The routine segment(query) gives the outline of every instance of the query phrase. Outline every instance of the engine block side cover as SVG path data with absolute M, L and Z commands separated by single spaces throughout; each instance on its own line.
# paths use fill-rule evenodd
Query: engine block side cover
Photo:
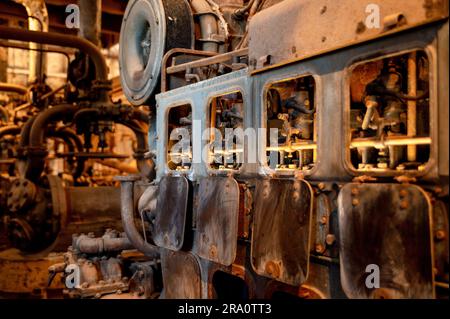
M 157 246 L 177 251 L 183 247 L 186 222 L 186 216 L 188 207 L 189 185 L 188 179 L 182 176 L 164 176 L 159 183 L 159 190 L 156 210 L 157 214 L 153 223 L 153 240 Z
M 164 291 L 164 299 L 201 299 L 201 270 L 200 265 L 195 256 L 190 253 L 179 251 L 178 252 L 162 249 L 161 252 L 161 260 Z
M 342 288 L 349 298 L 434 298 L 431 238 L 431 206 L 429 198 L 421 188 L 415 185 L 383 184 L 360 184 L 352 183 L 344 186 L 338 197 L 340 265 Z M 379 276 L 379 288 L 375 285 Z
M 256 273 L 297 287 L 307 279 L 309 267 L 309 260 L 311 225 L 313 209 L 313 191 L 310 185 L 305 180 L 291 179 L 259 179 L 256 185 L 254 220 L 251 248 L 252 266 Z
M 196 226 L 197 230 L 194 236 L 194 243 L 193 252 L 202 258 L 228 266 L 232 264 L 236 256 L 238 224 L 239 202 L 239 187 L 237 181 L 230 177 L 210 177 L 201 179 L 198 192 L 199 196 L 198 201 L 198 206 L 196 210 Z
M 122 88 L 125 95 L 130 103 L 137 106 L 149 102 L 156 92 L 160 77 L 162 61 L 165 52 L 173 48 L 191 48 L 194 41 L 194 27 L 193 16 L 189 5 L 186 0 L 131 0 L 128 4 L 122 22 L 120 35 L 119 58 L 120 76 Z

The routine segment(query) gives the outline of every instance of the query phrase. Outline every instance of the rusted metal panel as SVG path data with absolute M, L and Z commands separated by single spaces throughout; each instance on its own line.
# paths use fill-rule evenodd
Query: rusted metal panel
M 339 1 L 327 0 L 285 0 L 280 3 L 255 15 L 250 22 L 249 33 L 249 55 L 251 68 L 258 70 L 274 65 L 308 57 L 331 51 L 393 32 L 410 28 L 437 19 L 448 17 L 448 0 L 434 0 L 408 1 L 386 0 L 375 3 L 368 0 L 343 0 Z
M 310 242 L 311 224 L 313 204 L 313 192 L 311 187 L 306 181 L 297 179 L 262 179 L 257 182 L 255 199 L 254 224 L 251 254 L 253 267 L 256 273 L 292 285 L 299 285 L 305 281 L 308 275 Z
M 159 186 L 159 190 L 156 213 L 158 212 L 153 223 L 154 228 L 153 233 L 153 239 L 156 245 L 173 250 L 180 250 L 183 245 L 185 229 L 189 192 L 189 181 L 183 176 L 166 176 L 161 179 Z
M 163 278 L 164 292 L 164 298 L 169 299 L 197 299 L 201 298 L 201 271 L 200 266 L 195 256 L 189 253 L 182 252 L 178 252 L 162 249 L 161 256 L 161 261 Z
M 239 187 L 237 181 L 230 177 L 211 177 L 200 180 L 199 191 L 198 206 L 196 210 L 196 220 L 197 230 L 195 234 L 193 252 L 203 258 L 225 265 L 231 265 L 236 257 L 237 238 L 238 230 L 239 196 Z
M 434 296 L 431 239 L 431 207 L 429 199 L 425 192 L 418 186 L 405 184 L 359 184 L 351 183 L 343 187 L 339 195 L 338 200 L 340 235 L 340 258 L 342 287 L 349 298 L 430 298 Z M 372 276 L 376 275 L 375 271 L 365 269 L 369 265 L 376 265 L 379 269 L 379 290 L 372 285 L 377 281 Z

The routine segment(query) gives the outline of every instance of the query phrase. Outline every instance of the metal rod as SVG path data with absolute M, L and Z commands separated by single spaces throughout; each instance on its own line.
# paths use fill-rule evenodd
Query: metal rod
M 168 74 L 172 74 L 184 71 L 191 68 L 195 68 L 208 66 L 214 64 L 222 63 L 227 61 L 236 56 L 243 56 L 248 54 L 248 48 L 243 49 L 226 53 L 207 58 L 202 59 L 170 67 L 167 68 L 166 73 Z
M 409 54 L 407 65 L 408 63 L 408 96 L 417 96 L 417 66 L 416 51 Z M 415 100 L 407 100 L 407 134 L 410 138 L 416 136 L 417 125 L 416 121 L 417 121 L 416 111 L 417 101 Z M 407 150 L 407 159 L 411 162 L 415 162 L 417 157 L 417 147 L 414 145 L 408 145 Z
M 368 147 L 383 148 L 386 146 L 395 146 L 418 145 L 427 145 L 431 144 L 431 137 L 420 137 L 412 138 L 406 137 L 394 138 L 390 137 L 382 141 L 378 140 L 370 139 L 355 139 L 351 142 L 350 146 L 351 148 L 364 147 Z

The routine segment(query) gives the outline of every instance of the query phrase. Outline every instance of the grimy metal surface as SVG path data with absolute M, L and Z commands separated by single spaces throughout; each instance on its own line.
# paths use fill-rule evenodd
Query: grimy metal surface
M 431 240 L 431 206 L 429 198 L 421 188 L 414 185 L 378 184 L 362 184 L 350 183 L 343 187 L 338 197 L 341 277 L 343 289 L 349 298 L 434 298 L 433 275 L 433 266 Z M 368 276 L 374 271 L 365 269 L 369 265 L 377 265 L 379 269 L 380 289 L 371 289 L 367 286 Z
M 186 214 L 188 213 L 189 183 L 185 177 L 181 176 L 166 176 L 159 182 L 159 192 L 157 201 L 156 216 L 153 222 L 153 239 L 156 245 L 165 248 L 173 250 L 180 250 L 183 245 L 186 225 Z
M 372 38 L 386 34 L 395 28 L 395 33 L 401 29 L 405 30 L 427 22 L 448 17 L 448 0 L 428 1 L 430 0 L 410 1 L 384 0 L 375 3 L 367 0 L 324 0 L 320 1 L 300 0 L 285 0 L 280 3 L 255 15 L 251 21 L 249 31 L 250 40 L 249 45 L 249 57 L 252 70 L 262 70 L 271 66 L 309 57 L 366 41 Z
M 256 273 L 292 285 L 299 285 L 305 281 L 308 275 L 312 210 L 313 206 L 313 194 L 311 186 L 305 180 L 287 179 L 260 179 L 256 185 L 254 220 L 251 255 L 252 265 Z
M 164 298 L 169 299 L 197 299 L 201 298 L 201 272 L 199 263 L 193 254 L 180 251 L 177 252 L 164 249 L 161 249 L 161 261 L 163 278 L 164 292 Z
M 237 181 L 230 177 L 210 177 L 201 179 L 198 191 L 198 205 L 196 208 L 196 231 L 194 237 L 194 242 L 193 253 L 205 259 L 225 265 L 231 265 L 236 256 L 239 204 L 239 187 Z

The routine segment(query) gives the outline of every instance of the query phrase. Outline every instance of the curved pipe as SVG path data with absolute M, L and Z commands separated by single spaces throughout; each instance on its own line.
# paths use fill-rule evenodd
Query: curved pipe
M 134 156 L 136 160 L 137 167 L 142 176 L 153 180 L 155 176 L 155 164 L 153 160 L 145 158 L 145 154 L 148 150 L 147 144 L 146 133 L 139 129 L 139 124 L 132 120 L 130 121 L 123 121 L 119 123 L 124 125 L 129 128 L 133 131 L 136 137 L 137 143 L 137 149 L 135 152 Z
M 149 122 L 149 117 L 150 119 L 149 113 L 146 112 L 141 110 L 133 110 L 131 114 L 131 118 L 145 123 L 148 124 Z
M 32 181 L 36 181 L 40 177 L 45 165 L 45 158 L 47 154 L 47 149 L 43 146 L 45 136 L 44 131 L 50 121 L 57 121 L 74 114 L 77 109 L 77 106 L 69 104 L 62 104 L 46 110 L 39 114 L 33 121 L 29 135 L 29 144 L 27 164 L 25 171 L 25 176 Z
M 28 91 L 26 87 L 19 85 L 0 82 L 0 91 L 6 92 L 10 92 L 17 93 L 23 95 L 27 94 Z
M 121 217 L 124 230 L 128 238 L 135 248 L 142 252 L 147 256 L 151 258 L 159 258 L 159 247 L 152 245 L 145 241 L 136 227 L 134 220 L 134 200 L 133 196 L 134 182 L 133 177 L 125 176 L 117 178 L 121 181 Z
M 1 127 L 0 130 L 0 139 L 7 135 L 15 135 L 19 134 L 21 130 L 20 127 L 19 127 L 15 125 L 11 125 L 9 126 Z
M 218 52 L 218 43 L 214 42 L 213 35 L 218 35 L 218 26 L 217 21 L 214 15 L 210 6 L 206 0 L 191 0 L 191 5 L 194 10 L 196 14 L 200 15 L 199 20 L 200 20 L 201 34 L 203 45 L 202 49 L 205 51 Z
M 66 128 L 59 129 L 55 130 L 49 132 L 49 137 L 53 137 L 62 139 L 69 149 L 69 152 L 83 152 L 83 144 L 81 140 L 78 135 L 70 129 Z M 79 158 L 77 160 L 77 165 L 74 171 L 73 170 L 73 175 L 74 179 L 78 178 L 83 173 L 84 169 L 85 159 Z
M 19 147 L 22 148 L 27 147 L 29 143 L 29 137 L 32 125 L 33 125 L 35 118 L 36 120 L 37 115 L 34 115 L 27 120 L 22 128 L 20 135 L 20 142 Z
M 0 26 L 0 38 L 2 39 L 32 42 L 43 44 L 56 45 L 66 47 L 76 48 L 90 56 L 95 65 L 96 73 L 96 79 L 104 82 L 108 81 L 108 68 L 104 58 L 100 50 L 95 45 L 88 41 L 79 37 L 69 35 L 50 32 L 46 32 L 23 30 L 23 29 Z
M 8 122 L 9 120 L 9 115 L 8 111 L 5 107 L 1 106 L 0 107 L 0 120 L 4 122 Z
M 54 121 L 60 120 L 66 117 L 69 117 L 75 113 L 78 108 L 76 105 L 68 104 L 62 104 L 46 110 L 39 114 L 36 118 L 32 125 L 30 133 L 30 139 L 29 143 L 30 147 L 41 147 L 44 143 L 44 131 L 46 127 L 49 122 Z

